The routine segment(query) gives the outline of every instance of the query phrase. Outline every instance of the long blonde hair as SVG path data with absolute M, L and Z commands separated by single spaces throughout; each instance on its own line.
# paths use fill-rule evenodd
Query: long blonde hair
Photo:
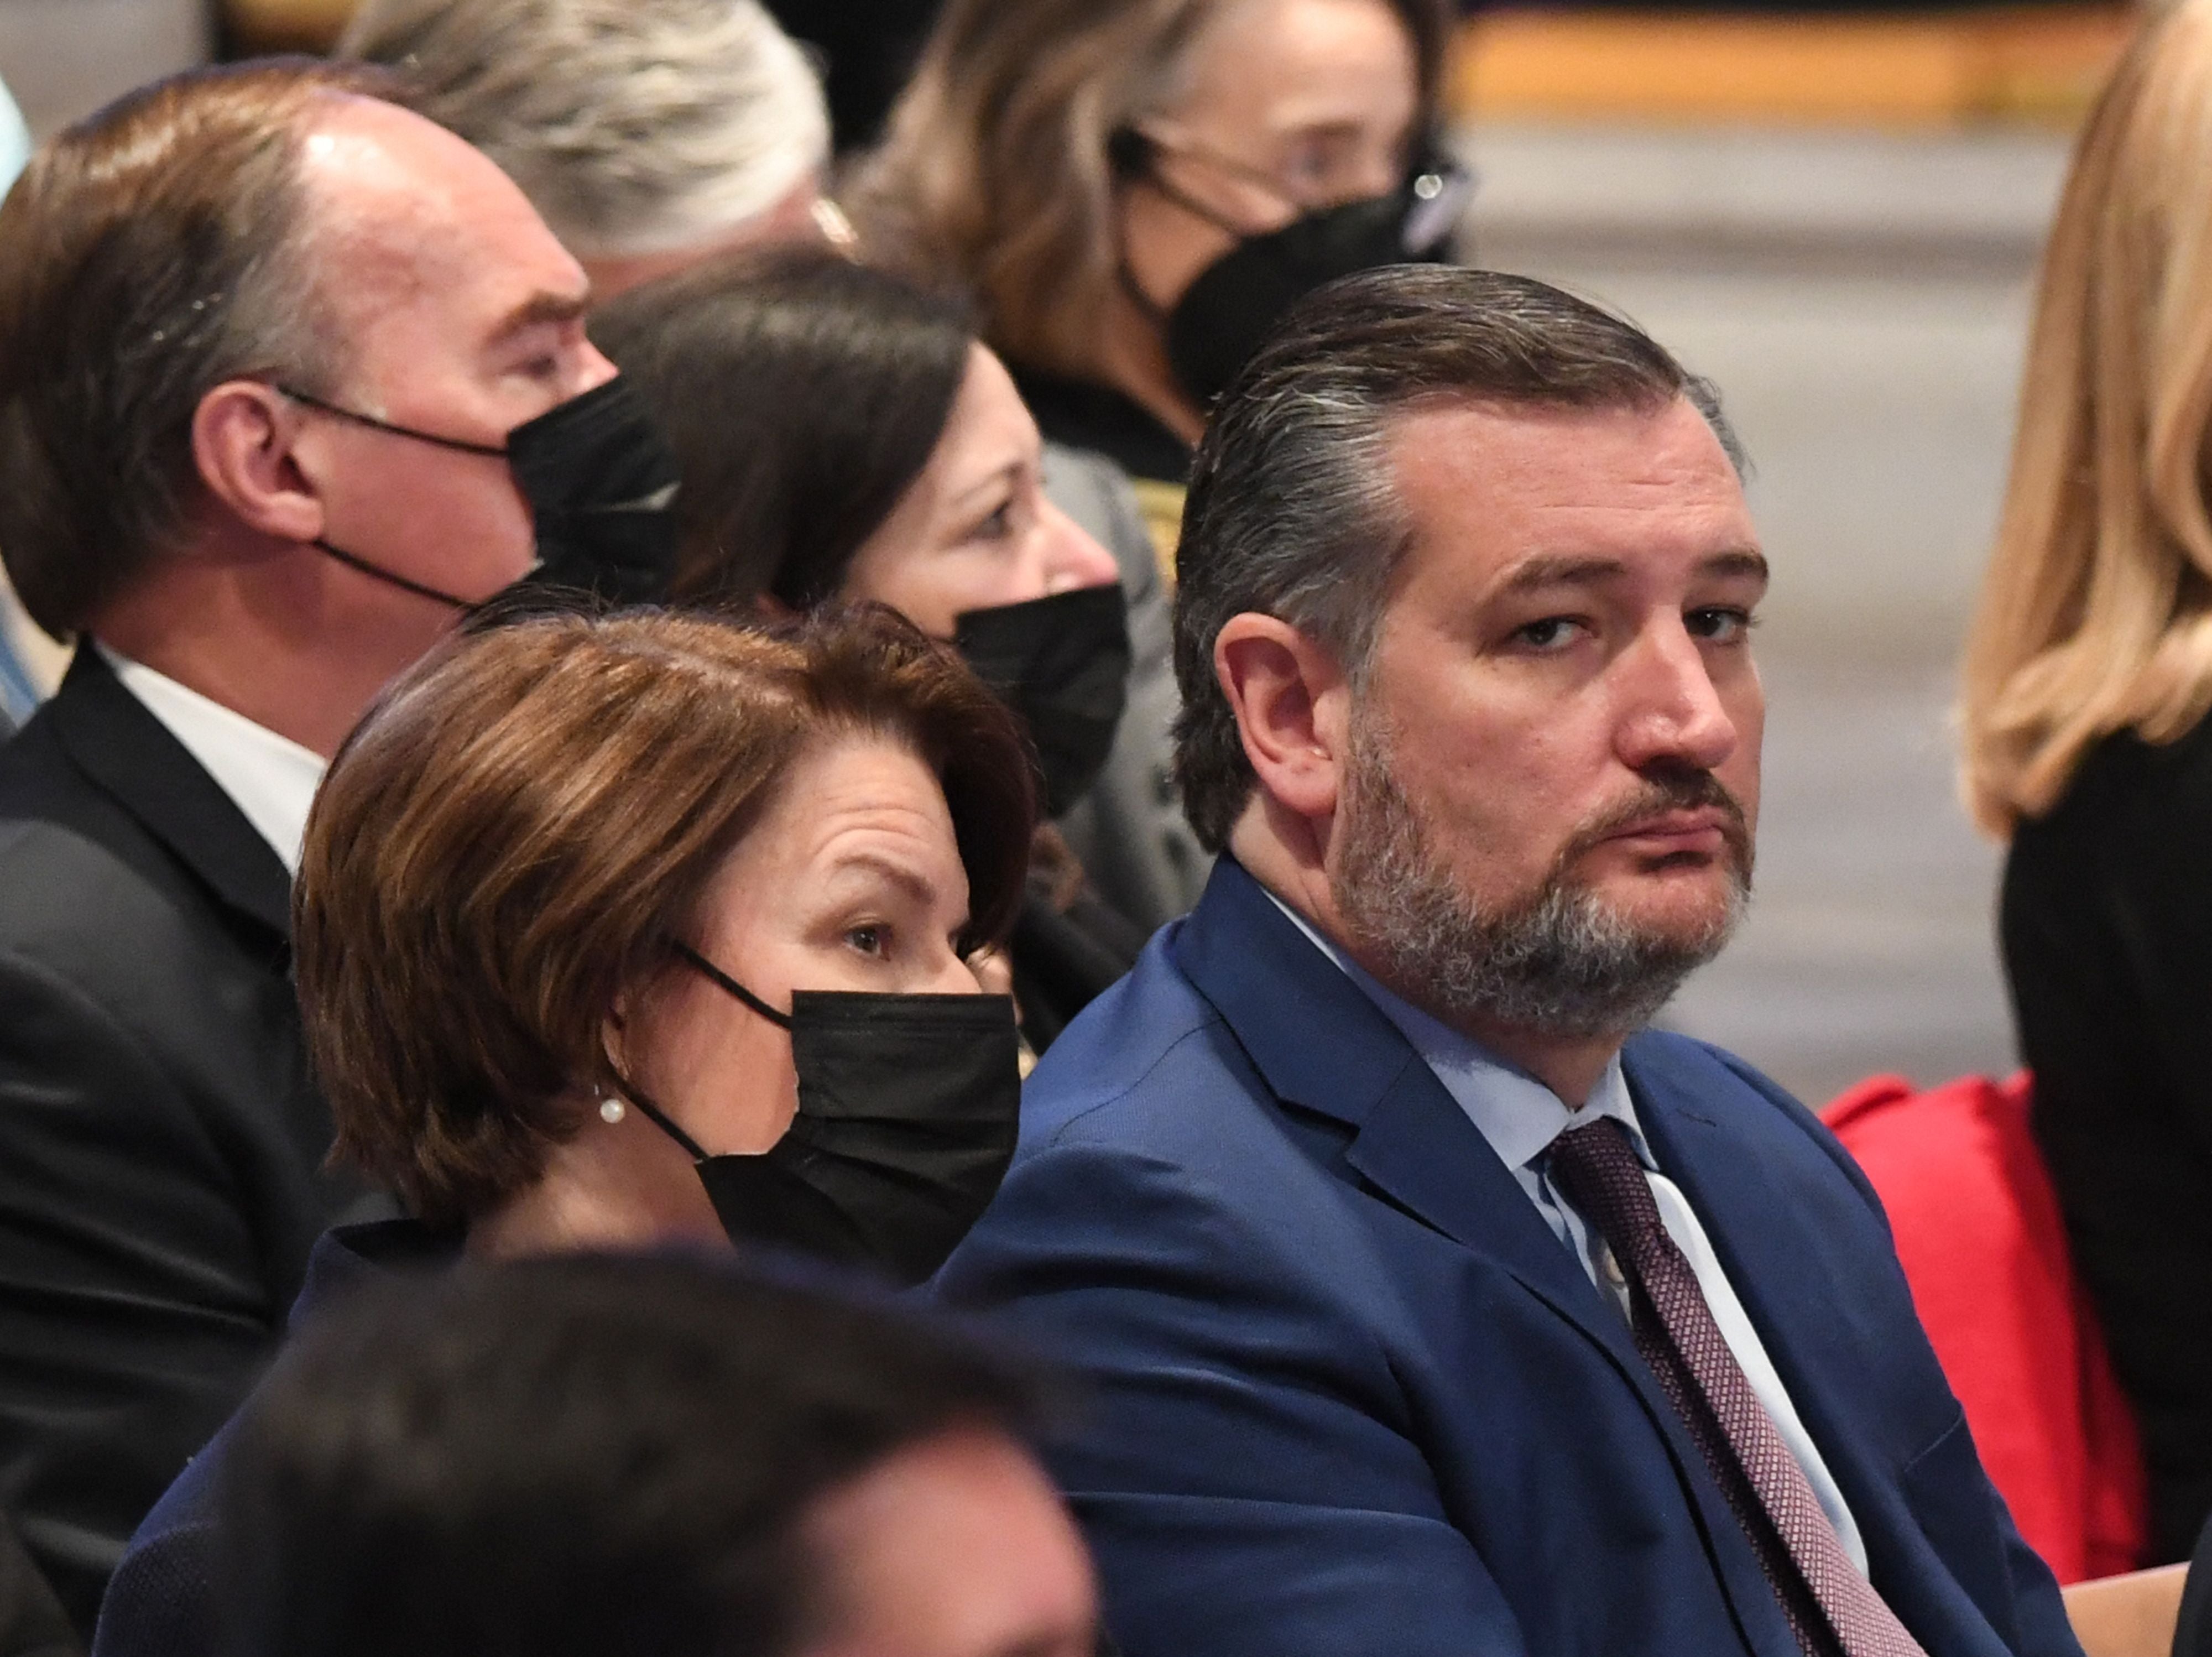
M 1115 174 L 1108 150 L 1115 132 L 1172 102 L 1188 51 L 1207 22 L 1236 0 L 950 0 L 891 118 L 879 148 L 859 164 L 841 198 L 856 221 L 868 258 L 922 282 L 960 286 L 980 301 L 990 343 L 1020 362 L 1079 377 L 1095 376 L 1099 368 L 1099 317 L 1115 286 Z M 1440 0 L 1390 0 L 1414 40 L 1425 125 L 1437 107 L 1450 37 Z
M 2212 0 L 2184 0 L 2146 27 L 2114 73 L 2078 143 L 2042 271 L 2007 496 L 1996 549 L 1968 645 L 1963 686 L 1964 783 L 1970 809 L 1984 829 L 2000 836 L 2057 803 L 2089 748 L 2101 738 L 2130 728 L 2154 744 L 2179 739 L 2212 710 L 2212 517 L 2208 517 L 2206 435 L 2212 406 Z

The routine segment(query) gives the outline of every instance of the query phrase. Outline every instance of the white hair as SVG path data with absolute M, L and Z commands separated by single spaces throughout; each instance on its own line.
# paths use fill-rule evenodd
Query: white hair
M 364 0 L 340 42 L 340 53 L 392 66 L 412 87 L 411 106 L 480 149 L 512 177 L 569 250 L 585 258 L 640 257 L 708 244 L 777 204 L 828 164 L 831 131 L 820 81 L 807 57 L 755 0 Z

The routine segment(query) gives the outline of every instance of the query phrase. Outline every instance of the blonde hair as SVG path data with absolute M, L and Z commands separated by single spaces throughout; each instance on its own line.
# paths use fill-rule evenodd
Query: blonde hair
M 1028 365 L 1084 377 L 1098 372 L 1098 315 L 1115 287 L 1115 172 L 1108 152 L 1114 135 L 1173 103 L 1191 45 L 1231 0 L 950 0 L 878 149 L 857 168 L 845 197 L 869 258 L 927 283 L 960 285 L 981 302 L 991 344 Z M 1416 45 L 1424 126 L 1433 118 L 1443 74 L 1449 29 L 1437 0 L 1390 0 Z
M 480 149 L 512 177 L 569 251 L 586 258 L 644 257 L 708 243 L 774 206 L 828 164 L 831 136 L 823 88 L 810 62 L 756 0 L 364 0 L 338 46 L 341 54 L 392 66 L 411 84 L 410 106 Z
M 2043 265 L 2007 498 L 1968 647 L 1963 685 L 1964 789 L 1977 823 L 1998 837 L 2053 807 L 2097 740 L 2126 729 L 2154 744 L 2180 738 L 2212 710 L 2212 523 L 2206 500 L 2206 435 L 2212 411 L 2212 0 L 2185 0 L 2148 26 L 2119 64 L 2079 141 Z

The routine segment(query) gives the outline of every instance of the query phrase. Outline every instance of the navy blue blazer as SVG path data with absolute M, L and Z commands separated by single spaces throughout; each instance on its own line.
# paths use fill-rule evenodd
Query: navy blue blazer
M 222 1644 L 219 1615 L 220 1540 L 216 1525 L 222 1472 L 240 1417 L 234 1414 L 184 1469 L 139 1526 L 107 1586 L 92 1643 L 93 1657 L 217 1657 Z M 368 1285 L 398 1274 L 443 1270 L 459 1257 L 458 1238 L 429 1231 L 413 1220 L 401 1219 L 336 1228 L 318 1240 L 308 1258 L 304 1282 L 288 1323 L 294 1329 Z
M 1224 858 L 1194 914 L 1158 935 L 1132 975 L 1090 1007 L 1047 1055 L 1028 1084 L 1021 1150 L 998 1198 L 936 1283 L 948 1301 L 990 1307 L 1090 1378 L 1091 1408 L 1052 1456 L 1099 1558 L 1110 1625 L 1131 1657 L 1503 1657 L 1508 1654 L 1798 1657 L 1796 1646 L 1724 1501 L 1634 1347 L 1628 1330 L 1402 1034 L 1278 911 L 1249 874 Z M 1686 1193 L 1865 1537 L 1873 1581 L 1932 1657 L 2077 1657 L 2054 1580 L 2021 1538 L 1987 1477 L 1913 1310 L 1878 1200 L 1839 1146 L 1803 1108 L 1735 1058 L 1683 1038 L 1648 1033 L 1626 1048 L 1626 1080 L 1656 1159 Z

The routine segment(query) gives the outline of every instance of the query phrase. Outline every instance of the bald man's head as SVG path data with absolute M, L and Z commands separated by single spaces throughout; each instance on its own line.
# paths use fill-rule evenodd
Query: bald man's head
M 181 545 L 206 497 L 195 463 L 193 422 L 202 398 L 224 382 L 262 378 L 386 412 L 494 374 L 479 358 L 506 308 L 581 302 L 584 278 L 515 188 L 490 162 L 451 134 L 397 105 L 397 82 L 372 67 L 296 60 L 193 71 L 139 90 L 62 135 L 42 150 L 0 210 L 0 551 L 31 615 L 58 637 L 78 631 L 155 558 Z M 497 436 L 550 403 L 528 387 L 479 387 L 457 417 Z

